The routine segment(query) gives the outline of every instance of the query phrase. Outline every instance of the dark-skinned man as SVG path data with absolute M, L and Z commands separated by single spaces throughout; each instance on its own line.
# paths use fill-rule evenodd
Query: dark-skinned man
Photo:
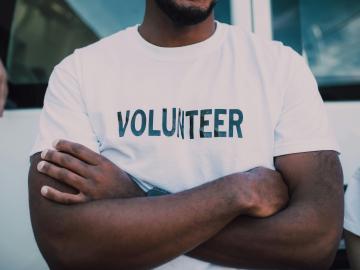
M 315 80 L 302 58 L 290 49 L 277 42 L 264 40 L 241 29 L 215 21 L 213 10 L 215 0 L 147 0 L 143 23 L 119 32 L 94 44 L 76 51 L 56 66 L 51 76 L 40 121 L 39 134 L 32 151 L 29 185 L 30 206 L 33 229 L 40 249 L 51 269 L 229 269 L 326 269 L 331 265 L 342 232 L 343 206 L 342 172 L 338 157 L 338 151 Z

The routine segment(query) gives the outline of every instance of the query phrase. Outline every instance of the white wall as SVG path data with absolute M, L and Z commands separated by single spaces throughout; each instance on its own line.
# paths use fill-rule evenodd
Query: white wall
M 326 103 L 327 110 L 341 149 L 341 159 L 344 172 L 344 177 L 346 184 L 360 166 L 360 101 L 358 102 L 340 102 Z
M 42 258 L 34 239 L 30 221 L 28 202 L 28 191 L 27 176 L 29 165 L 28 153 L 34 140 L 37 127 L 37 120 L 40 110 L 18 110 L 14 111 L 5 111 L 5 118 L 0 118 L 0 188 L 1 192 L 0 201 L 0 269 L 13 270 L 24 270 L 35 269 L 37 270 L 48 269 L 46 264 Z

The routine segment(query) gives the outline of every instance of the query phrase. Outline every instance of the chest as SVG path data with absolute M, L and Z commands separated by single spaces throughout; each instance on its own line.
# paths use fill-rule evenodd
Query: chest
M 240 66 L 236 65 L 217 67 L 215 63 L 207 64 L 194 62 L 190 65 L 179 65 L 172 68 L 165 64 L 153 69 L 123 70 L 120 76 L 111 71 L 102 82 L 103 90 L 100 95 L 90 97 L 89 114 L 94 130 L 99 140 L 101 152 L 122 168 L 139 178 L 171 191 L 177 191 L 192 187 L 231 173 L 247 170 L 257 166 L 272 166 L 273 122 L 272 111 L 268 104 L 267 94 L 260 80 L 256 80 Z

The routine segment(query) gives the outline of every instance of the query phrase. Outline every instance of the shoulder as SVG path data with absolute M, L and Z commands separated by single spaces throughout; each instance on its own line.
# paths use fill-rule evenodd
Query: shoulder
M 132 26 L 101 39 L 98 41 L 85 47 L 75 50 L 75 52 L 83 56 L 84 57 L 90 57 L 94 55 L 96 55 L 108 53 L 112 53 L 114 50 L 119 51 L 129 46 L 129 42 L 133 31 L 136 26 Z
M 302 56 L 300 55 L 290 47 L 283 44 L 282 42 L 269 39 L 258 34 L 253 33 L 247 30 L 240 26 L 234 26 L 228 25 L 228 42 L 230 42 L 238 52 L 240 52 L 242 56 L 246 54 L 254 61 L 258 62 L 259 65 L 263 67 L 269 67 L 272 69 L 276 66 L 286 66 L 295 59 L 302 59 Z
M 63 59 L 60 63 L 55 66 L 55 69 L 67 70 L 74 71 L 70 73 L 72 73 L 77 70 L 78 71 L 86 67 L 98 67 L 102 65 L 106 65 L 107 61 L 114 59 L 114 55 L 121 57 L 121 55 L 126 56 L 128 51 L 131 46 L 130 42 L 131 38 L 131 33 L 135 26 L 133 26 L 104 38 L 103 38 L 96 42 L 84 47 L 75 49 L 73 53 Z

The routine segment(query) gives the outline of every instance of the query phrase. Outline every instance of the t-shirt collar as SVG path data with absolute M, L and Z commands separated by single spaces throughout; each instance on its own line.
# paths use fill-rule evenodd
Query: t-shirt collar
M 178 47 L 163 47 L 157 46 L 145 40 L 140 34 L 138 30 L 139 25 L 136 25 L 127 29 L 128 33 L 140 50 L 152 57 L 171 60 L 177 60 L 181 61 L 187 59 L 195 58 L 220 48 L 222 44 L 227 31 L 228 30 L 225 24 L 216 21 L 216 29 L 214 33 L 207 39 L 203 41 L 194 44 Z

